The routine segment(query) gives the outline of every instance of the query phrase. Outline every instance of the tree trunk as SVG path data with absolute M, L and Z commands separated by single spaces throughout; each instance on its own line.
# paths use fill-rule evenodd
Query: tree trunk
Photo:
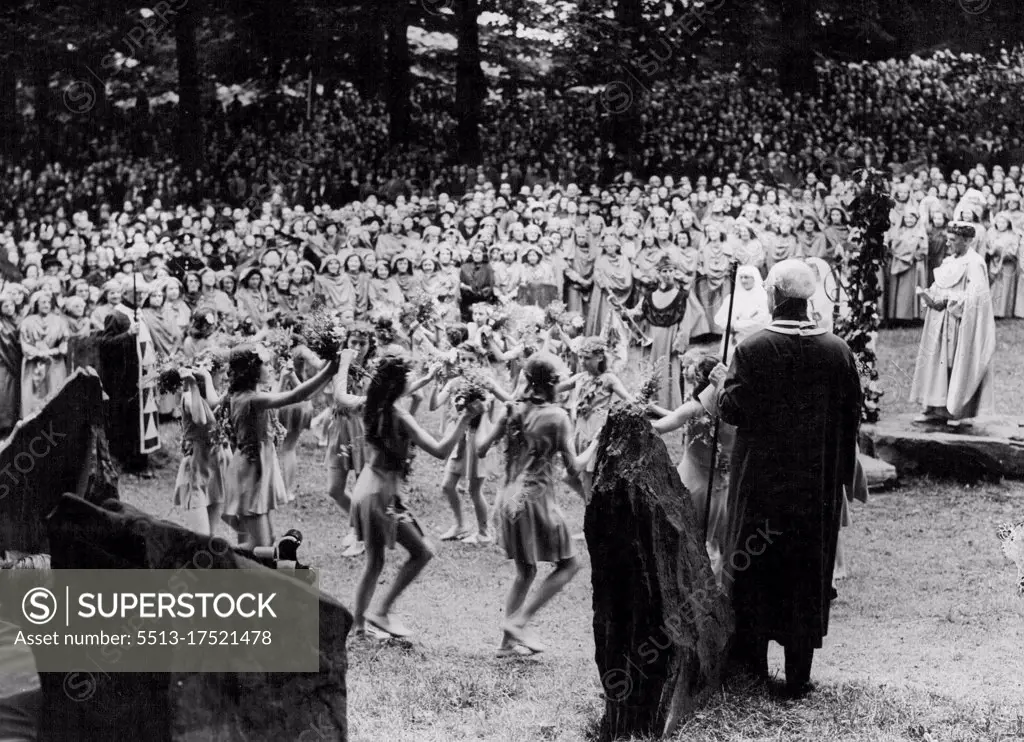
M 40 60 L 33 71 L 35 114 L 37 126 L 37 151 L 44 160 L 48 162 L 52 142 L 51 119 L 51 97 L 49 87 L 50 70 L 44 60 Z
M 362 24 L 358 32 L 354 54 L 356 85 L 361 95 L 366 99 L 376 98 L 385 92 L 386 81 L 385 72 L 385 61 L 381 51 L 386 48 L 385 22 L 382 5 L 378 3 L 366 3 L 366 12 L 360 22 Z
M 813 92 L 817 85 L 817 74 L 815 68 L 814 41 L 816 0 L 794 0 L 786 5 L 782 16 L 781 27 L 788 32 L 789 46 L 780 69 L 780 86 L 788 96 L 796 92 Z
M 6 156 L 10 156 L 16 152 L 18 145 L 19 121 L 16 92 L 17 86 L 17 71 L 12 64 L 2 64 L 0 68 L 0 150 Z
M 615 11 L 616 19 L 623 28 L 635 29 L 640 27 L 642 16 L 642 0 L 617 0 Z
M 175 34 L 178 71 L 179 100 L 178 109 L 178 151 L 179 161 L 190 177 L 204 162 L 204 151 L 201 100 L 201 81 L 197 54 L 196 31 L 196 18 L 197 10 L 194 3 L 189 3 L 182 6 L 175 15 Z
M 459 161 L 466 164 L 478 164 L 483 160 L 479 132 L 480 107 L 486 92 L 486 85 L 481 66 L 478 20 L 479 8 L 478 0 L 458 0 L 458 44 L 455 113 L 457 121 Z
M 514 53 L 510 56 L 506 54 L 506 43 L 501 43 L 499 47 L 500 58 L 499 64 L 507 70 L 503 87 L 503 98 L 512 111 L 517 110 L 520 84 L 519 64 Z M 512 35 L 510 41 L 514 48 L 516 36 L 519 26 L 519 20 L 521 12 L 521 0 L 511 0 L 508 4 L 507 13 L 509 17 L 509 25 Z
M 388 24 L 387 45 L 387 67 L 386 98 L 390 128 L 390 137 L 392 144 L 401 144 L 409 141 L 411 133 L 410 126 L 410 71 L 411 57 L 408 41 L 408 31 L 409 21 L 407 0 L 392 0 L 391 6 L 387 13 Z

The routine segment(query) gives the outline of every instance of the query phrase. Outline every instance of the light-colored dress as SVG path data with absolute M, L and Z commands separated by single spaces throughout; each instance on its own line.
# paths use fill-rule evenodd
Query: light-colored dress
M 605 373 L 597 376 L 587 374 L 577 382 L 574 407 L 575 425 L 575 444 L 577 452 L 585 450 L 600 433 L 604 426 L 612 401 L 612 386 L 613 374 Z M 592 457 L 584 470 L 589 473 L 593 473 L 596 466 L 596 457 Z
M 46 315 L 32 314 L 22 321 L 19 331 L 23 354 L 21 377 L 21 417 L 26 418 L 43 408 L 62 386 L 68 375 L 66 357 L 70 332 L 66 321 L 62 316 L 51 313 Z M 61 348 L 61 353 L 57 356 L 29 358 L 30 349 L 47 350 Z
M 498 541 L 509 559 L 528 564 L 543 562 L 556 563 L 575 556 L 572 537 L 562 512 L 555 502 L 556 459 L 565 444 L 562 438 L 570 428 L 567 414 L 562 408 L 552 404 L 523 403 L 515 407 L 508 419 L 508 445 L 512 450 L 505 483 L 495 502 Z
M 181 443 L 183 456 L 180 463 L 175 484 L 174 501 L 175 506 L 187 509 L 199 509 L 223 502 L 225 481 L 231 458 L 230 452 L 216 441 L 214 414 L 205 399 L 200 399 L 208 421 L 204 426 L 192 419 L 189 407 L 189 396 L 183 398 L 181 420 L 182 436 Z
M 225 491 L 224 520 L 235 527 L 241 518 L 263 515 L 279 508 L 291 501 L 285 485 L 277 454 L 275 439 L 283 432 L 272 409 L 255 409 L 252 403 L 253 391 L 232 395 L 221 404 L 229 404 L 228 416 L 234 437 L 235 449 L 228 467 Z
M 708 523 L 707 542 L 716 578 L 721 574 L 721 566 L 717 561 L 726 538 L 727 523 L 726 506 L 728 491 L 730 456 L 735 436 L 735 427 L 724 423 L 719 425 L 718 450 L 715 465 L 715 479 L 712 490 L 710 515 L 707 513 L 708 485 L 711 473 L 712 442 L 714 438 L 714 420 L 708 413 L 704 413 L 688 421 L 684 429 L 684 453 L 677 470 L 683 484 L 689 492 L 697 513 L 699 526 L 703 527 L 706 517 Z
M 342 408 L 335 405 L 328 429 L 328 443 L 325 462 L 329 469 L 337 468 L 355 472 L 359 475 L 368 459 L 365 447 L 365 429 L 363 421 L 363 407 L 351 408 Z M 364 396 L 369 377 L 359 370 L 350 369 L 348 380 L 348 390 L 351 395 Z

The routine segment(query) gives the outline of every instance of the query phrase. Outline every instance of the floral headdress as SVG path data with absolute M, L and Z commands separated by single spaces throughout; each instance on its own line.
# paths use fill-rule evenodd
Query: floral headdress
M 600 354 L 603 355 L 608 352 L 608 345 L 606 340 L 599 337 L 594 336 L 583 339 L 579 346 L 578 355 L 582 358 Z

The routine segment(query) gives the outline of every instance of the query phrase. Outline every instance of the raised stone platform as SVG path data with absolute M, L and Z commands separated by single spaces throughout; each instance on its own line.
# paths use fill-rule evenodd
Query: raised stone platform
M 915 415 L 907 414 L 882 419 L 878 424 L 862 426 L 860 440 L 861 452 L 892 464 L 900 475 L 927 474 L 964 480 L 987 479 L 1024 479 L 1024 431 L 1019 420 L 1012 418 L 981 418 L 955 428 L 940 424 L 917 424 L 913 422 Z
M 895 486 L 898 480 L 898 473 L 894 466 L 886 462 L 861 453 L 859 459 L 861 467 L 864 472 L 867 482 L 869 491 L 885 490 Z

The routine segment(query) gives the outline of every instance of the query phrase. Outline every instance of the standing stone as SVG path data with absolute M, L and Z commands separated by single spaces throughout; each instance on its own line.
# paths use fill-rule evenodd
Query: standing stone
M 72 739 L 118 742 L 143 739 L 149 742 L 279 742 L 283 740 L 347 741 L 346 640 L 353 621 L 350 612 L 324 594 L 319 595 L 319 673 L 116 673 L 86 668 L 77 673 L 40 673 L 42 694 L 39 742 L 55 742 Z M 64 497 L 50 520 L 51 565 L 55 569 L 258 569 L 262 568 L 238 554 L 222 539 L 201 536 L 170 523 L 160 521 L 126 504 L 111 499 L 101 508 L 71 495 Z M 285 590 L 309 589 L 280 574 Z
M 638 409 L 619 406 L 610 415 L 600 437 L 593 495 L 585 515 L 585 533 L 591 557 L 594 598 L 595 655 L 605 695 L 605 710 L 600 729 L 601 741 L 641 736 L 668 735 L 721 685 L 727 647 L 735 624 L 726 596 L 717 586 L 704 543 L 703 528 L 664 443 Z
M 108 451 L 102 412 L 103 391 L 97 375 L 90 369 L 82 369 L 73 374 L 51 400 L 36 414 L 22 421 L 0 449 L 0 551 L 16 551 L 31 554 L 48 553 L 45 518 L 55 507 L 64 493 L 74 493 L 91 502 L 101 502 L 109 498 L 117 498 L 117 473 Z

